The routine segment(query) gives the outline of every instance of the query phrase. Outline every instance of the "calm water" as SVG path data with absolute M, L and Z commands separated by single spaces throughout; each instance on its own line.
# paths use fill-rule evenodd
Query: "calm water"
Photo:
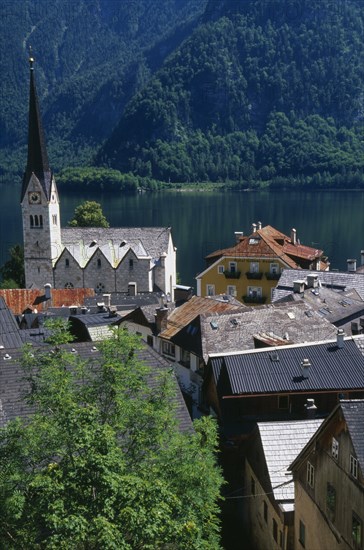
M 346 259 L 355 257 L 360 264 L 360 252 L 364 247 L 364 192 L 267 192 L 224 193 L 220 192 L 201 193 L 197 192 L 171 192 L 130 196 L 115 196 L 88 193 L 67 195 L 60 190 L 62 224 L 66 225 L 72 217 L 75 207 L 84 200 L 96 200 L 102 204 L 103 210 L 111 226 L 172 226 L 174 242 L 177 247 L 177 270 L 180 276 L 181 283 L 196 286 L 194 276 L 204 268 L 204 256 L 217 249 L 232 245 L 234 241 L 234 231 L 250 232 L 252 222 L 260 221 L 265 225 L 270 224 L 288 235 L 294 226 L 302 244 L 323 248 L 330 259 L 332 268 L 346 270 Z M 21 211 L 19 201 L 20 183 L 15 185 L 0 184 L 1 209 L 0 226 L 0 265 L 5 261 L 9 247 L 22 241 Z

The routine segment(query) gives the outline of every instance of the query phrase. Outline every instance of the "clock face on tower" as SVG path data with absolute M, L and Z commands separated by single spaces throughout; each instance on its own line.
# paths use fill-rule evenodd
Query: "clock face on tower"
M 29 195 L 29 203 L 32 204 L 40 204 L 41 202 L 41 196 L 39 192 L 30 192 Z

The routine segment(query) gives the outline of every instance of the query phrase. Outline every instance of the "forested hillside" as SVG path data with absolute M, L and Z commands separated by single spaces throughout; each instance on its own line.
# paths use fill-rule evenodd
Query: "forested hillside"
M 25 157 L 24 145 L 26 141 L 29 77 L 27 59 L 30 45 L 36 60 L 36 75 L 52 168 L 89 163 L 97 148 L 110 133 L 119 119 L 128 100 L 147 83 L 154 71 L 159 68 L 166 56 L 177 47 L 184 38 L 189 35 L 202 13 L 207 0 L 17 0 L 1 0 L 0 5 L 0 67 L 2 76 L 0 82 L 1 105 L 0 112 L 0 173 L 10 169 L 22 170 Z
M 193 33 L 168 59 L 149 84 L 129 101 L 119 124 L 97 157 L 97 162 L 128 172 L 173 182 L 196 181 L 232 181 L 243 187 L 297 185 L 356 187 L 363 185 L 364 142 L 363 129 L 364 68 L 363 57 L 364 35 L 364 3 L 360 0 L 245 0 L 210 0 L 202 23 Z

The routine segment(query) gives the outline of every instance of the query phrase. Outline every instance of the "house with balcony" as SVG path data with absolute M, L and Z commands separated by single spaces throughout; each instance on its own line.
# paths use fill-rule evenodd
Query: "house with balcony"
M 363 530 L 364 516 L 364 399 L 357 400 L 342 400 L 314 434 L 289 467 L 293 474 L 295 486 L 295 549 L 316 548 L 335 550 L 360 549 L 364 548 L 364 534 Z
M 260 222 L 253 225 L 251 235 L 245 236 L 240 232 L 235 233 L 237 241 L 234 246 L 213 252 L 205 258 L 208 267 L 195 278 L 197 279 L 197 296 L 208 296 L 223 293 L 234 296 L 240 301 L 248 305 L 270 303 L 272 299 L 272 293 L 283 270 L 290 269 L 329 270 L 329 263 L 322 250 L 302 245 L 297 237 L 296 230 L 292 229 L 290 237 L 268 225 L 263 228 Z

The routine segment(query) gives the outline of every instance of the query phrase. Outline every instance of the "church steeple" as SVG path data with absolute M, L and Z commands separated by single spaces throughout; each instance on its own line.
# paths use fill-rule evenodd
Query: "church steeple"
M 23 200 L 29 181 L 33 173 L 38 179 L 48 201 L 51 193 L 52 174 L 49 165 L 41 119 L 40 111 L 36 89 L 34 71 L 34 59 L 30 53 L 29 61 L 30 67 L 30 83 L 29 106 L 28 146 L 27 166 L 24 175 L 21 197 L 21 201 Z

